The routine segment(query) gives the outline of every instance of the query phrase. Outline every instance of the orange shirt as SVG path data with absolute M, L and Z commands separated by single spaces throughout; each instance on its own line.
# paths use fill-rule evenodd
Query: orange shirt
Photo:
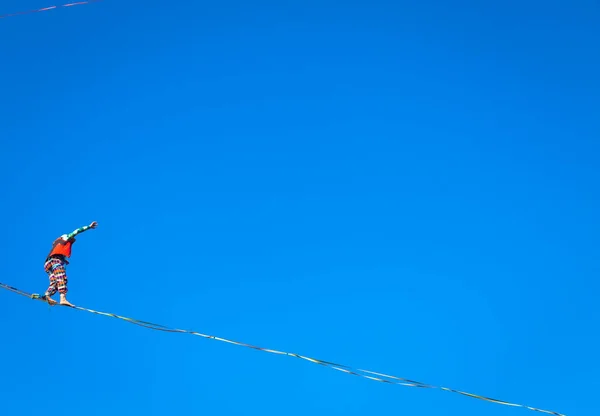
M 71 255 L 72 245 L 76 242 L 75 236 L 85 231 L 89 230 L 92 226 L 84 226 L 79 228 L 68 234 L 65 234 L 55 240 L 51 250 L 47 257 L 47 258 L 54 255 L 60 255 L 66 257 L 70 257 Z
M 67 257 L 71 256 L 72 245 L 75 241 L 75 239 L 70 239 L 65 241 L 63 238 L 58 238 L 54 243 L 52 249 L 49 254 L 48 257 L 55 255 L 61 255 Z

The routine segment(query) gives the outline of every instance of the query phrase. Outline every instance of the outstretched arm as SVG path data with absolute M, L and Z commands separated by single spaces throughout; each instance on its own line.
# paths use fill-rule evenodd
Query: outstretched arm
M 68 234 L 63 235 L 62 237 L 64 240 L 68 240 L 72 238 L 81 233 L 93 228 L 97 228 L 97 222 L 95 221 L 88 225 L 79 228 Z

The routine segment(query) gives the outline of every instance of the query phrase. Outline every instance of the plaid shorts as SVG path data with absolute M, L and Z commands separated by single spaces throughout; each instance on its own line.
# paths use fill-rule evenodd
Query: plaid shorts
M 66 265 L 64 260 L 56 257 L 50 257 L 45 263 L 44 268 L 50 279 L 50 284 L 46 292 L 46 296 L 53 296 L 57 291 L 62 294 L 66 294 L 68 290 L 67 285 Z

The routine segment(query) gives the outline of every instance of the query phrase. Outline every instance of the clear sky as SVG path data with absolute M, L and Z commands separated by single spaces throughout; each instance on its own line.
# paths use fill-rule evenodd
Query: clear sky
M 78 237 L 68 269 L 70 301 L 79 305 L 419 380 L 573 415 L 598 415 L 598 297 L 600 109 L 600 5 L 595 1 L 343 1 L 255 1 L 189 2 L 105 0 L 101 3 L 0 20 L 2 90 L 0 98 L 3 282 L 38 294 L 48 287 L 43 261 L 55 237 L 96 220 L 100 227 Z M 525 416 L 534 413 L 438 391 L 383 385 L 305 362 L 186 335 L 160 333 L 101 316 L 46 305 L 0 290 L 0 415 L 174 415 L 197 414 L 250 415 L 363 415 L 368 414 Z M 41 0 L 1 0 L 0 14 L 51 5 Z

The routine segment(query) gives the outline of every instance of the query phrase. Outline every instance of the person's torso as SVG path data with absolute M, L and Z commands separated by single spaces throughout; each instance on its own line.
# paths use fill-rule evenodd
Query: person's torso
M 63 256 L 67 258 L 71 256 L 72 246 L 75 241 L 75 238 L 66 241 L 61 238 L 57 238 L 54 242 L 51 250 L 47 257 L 56 256 Z

